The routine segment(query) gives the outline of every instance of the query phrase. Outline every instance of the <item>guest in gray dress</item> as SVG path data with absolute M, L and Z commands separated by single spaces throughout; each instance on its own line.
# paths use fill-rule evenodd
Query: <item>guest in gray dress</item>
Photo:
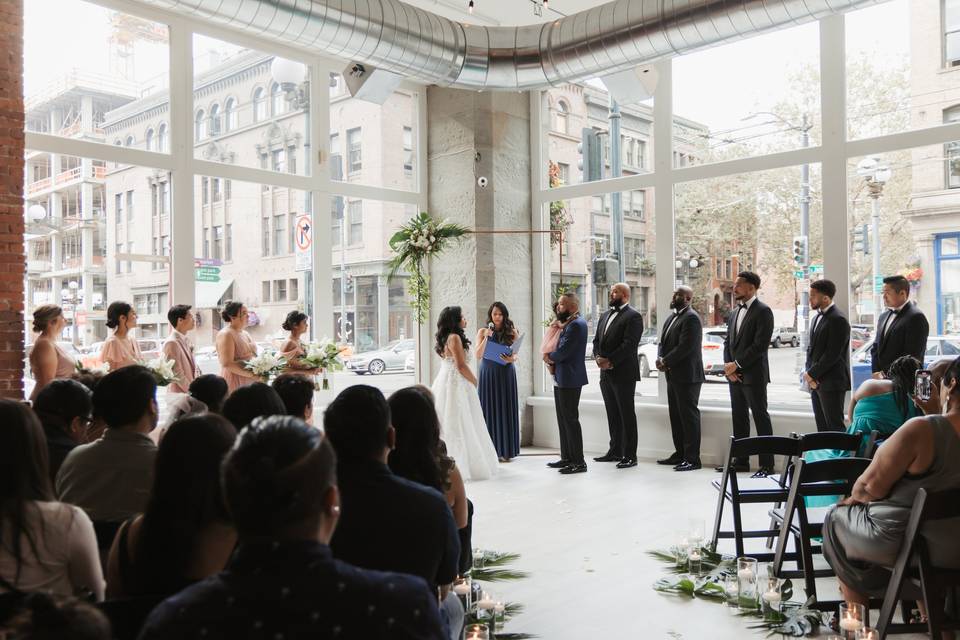
M 950 365 L 940 385 L 943 414 L 911 418 L 878 449 L 872 462 L 856 482 L 852 494 L 827 514 L 824 525 L 823 548 L 827 560 L 838 576 L 845 600 L 867 604 L 868 597 L 882 597 L 901 546 L 914 498 L 920 487 L 932 492 L 960 488 L 960 384 L 960 357 Z M 934 566 L 960 569 L 960 545 L 955 544 L 960 532 L 960 520 L 947 520 L 933 523 L 923 530 Z

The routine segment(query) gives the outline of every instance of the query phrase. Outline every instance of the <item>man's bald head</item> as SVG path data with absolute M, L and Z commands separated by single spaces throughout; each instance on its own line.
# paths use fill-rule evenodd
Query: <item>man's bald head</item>
M 940 359 L 929 366 L 928 369 L 931 373 L 931 381 L 934 387 L 939 387 L 943 378 L 953 361 L 952 359 Z
M 628 284 L 621 282 L 613 285 L 612 290 L 615 290 L 619 292 L 625 302 L 629 302 L 631 295 L 631 289 Z

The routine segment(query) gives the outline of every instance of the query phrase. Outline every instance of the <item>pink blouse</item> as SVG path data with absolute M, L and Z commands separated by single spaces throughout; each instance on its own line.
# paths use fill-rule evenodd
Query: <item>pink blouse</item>
M 242 365 L 243 362 L 252 358 L 256 355 L 256 346 L 251 337 L 246 331 L 235 331 L 229 327 L 225 327 L 220 331 L 220 335 L 227 335 L 234 345 L 234 361 Z M 254 378 L 244 377 L 225 368 L 221 370 L 221 376 L 227 381 L 229 392 L 233 392 L 237 388 L 251 384 L 256 381 Z
M 136 341 L 130 337 L 120 338 L 115 333 L 108 337 L 103 346 L 101 353 L 101 361 L 108 363 L 111 372 L 121 368 L 139 363 L 143 358 L 139 347 Z
M 55 341 L 49 341 L 53 345 L 57 359 L 57 365 L 53 379 L 70 378 L 76 370 L 76 362 L 59 347 Z M 35 400 L 37 395 L 42 387 L 40 384 L 36 384 L 32 392 L 30 398 L 31 401 Z M 36 349 L 36 343 L 34 349 L 31 353 L 31 370 L 35 380 L 37 375 L 33 360 L 33 355 Z M 47 340 L 44 338 L 37 338 L 37 344 L 42 340 Z

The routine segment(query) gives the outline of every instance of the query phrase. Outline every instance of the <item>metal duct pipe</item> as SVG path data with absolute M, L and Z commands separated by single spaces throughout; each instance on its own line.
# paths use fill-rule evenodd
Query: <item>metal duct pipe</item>
M 596 77 L 785 27 L 806 23 L 863 6 L 879 4 L 887 0 L 618 0 L 548 23 L 515 27 L 486 27 L 460 23 L 395 0 L 135 0 L 143 4 L 164 8 L 257 36 L 276 39 L 306 51 L 361 62 L 431 84 L 493 90 L 529 90 Z

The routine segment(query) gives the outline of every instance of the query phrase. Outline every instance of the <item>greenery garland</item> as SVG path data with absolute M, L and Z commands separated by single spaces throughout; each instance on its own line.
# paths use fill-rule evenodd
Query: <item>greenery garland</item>
M 408 292 L 413 302 L 415 319 L 422 325 L 427 319 L 430 298 L 429 277 L 425 271 L 424 260 L 430 256 L 442 253 L 447 247 L 449 241 L 459 239 L 470 231 L 465 227 L 445 220 L 437 222 L 426 212 L 421 212 L 403 225 L 389 240 L 389 247 L 395 255 L 388 263 L 389 269 L 388 281 L 392 281 L 400 270 L 404 269 L 410 273 L 408 284 Z

